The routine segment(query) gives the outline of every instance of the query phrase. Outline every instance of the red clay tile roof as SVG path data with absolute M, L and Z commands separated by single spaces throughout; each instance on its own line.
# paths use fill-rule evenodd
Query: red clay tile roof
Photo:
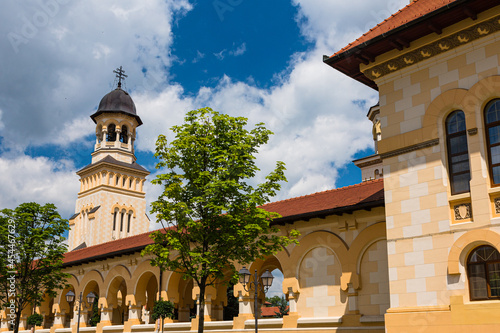
M 136 252 L 141 250 L 146 246 L 153 243 L 153 240 L 148 236 L 153 232 L 147 232 L 141 234 L 96 245 L 77 250 L 71 251 L 66 253 L 63 261 L 63 265 L 66 266 L 98 260 L 110 257 Z
M 383 185 L 383 179 L 379 179 L 361 183 L 354 185 L 312 194 L 267 204 L 263 206 L 266 210 L 276 212 L 283 216 L 281 219 L 276 219 L 277 222 L 284 221 L 296 220 L 300 218 L 307 219 L 314 217 L 325 216 L 335 214 L 340 214 L 346 212 L 351 212 L 354 210 L 365 209 L 383 205 L 384 196 Z
M 337 189 L 330 190 L 313 194 L 267 204 L 263 206 L 266 210 L 279 213 L 283 217 L 274 221 L 276 223 L 283 223 L 303 219 L 307 220 L 314 217 L 318 217 L 349 212 L 360 209 L 368 209 L 384 205 L 383 179 L 364 182 L 359 184 Z M 66 253 L 64 260 L 64 266 L 69 266 L 104 259 L 110 257 L 133 253 L 141 250 L 146 246 L 154 242 L 148 237 L 152 232 L 145 233 L 92 246 Z
M 417 0 L 412 2 L 364 34 L 359 38 L 334 54 L 334 56 L 372 39 L 419 18 L 435 10 L 445 6 L 457 0 Z
M 279 307 L 277 306 L 267 307 L 269 306 L 262 306 L 261 309 L 261 316 L 264 317 L 272 317 L 276 316 L 276 313 L 279 313 Z

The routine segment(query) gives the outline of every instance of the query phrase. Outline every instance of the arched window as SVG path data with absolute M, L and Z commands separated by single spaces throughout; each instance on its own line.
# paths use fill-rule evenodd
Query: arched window
M 113 231 L 117 230 L 116 229 L 116 223 L 117 215 L 117 211 L 114 212 L 113 221 Z
M 469 283 L 470 295 L 471 300 L 500 299 L 500 254 L 494 247 L 485 245 L 477 248 L 468 256 L 467 266 Z
M 127 229 L 127 233 L 130 233 L 131 222 L 131 218 L 133 213 L 132 211 L 129 211 L 128 218 Z
M 456 194 L 470 191 L 470 173 L 469 160 L 466 131 L 465 116 L 463 112 L 458 110 L 451 113 L 446 119 L 446 129 L 447 149 L 448 159 L 449 175 L 451 187 L 451 194 Z
M 120 228 L 120 232 L 124 231 L 123 230 L 124 217 L 125 213 L 123 210 L 121 213 Z
M 108 127 L 107 134 L 107 141 L 110 142 L 116 141 L 116 126 L 114 124 L 110 124 Z
M 120 136 L 120 142 L 124 143 L 128 143 L 128 131 L 127 126 L 122 126 Z
M 491 181 L 493 185 L 500 185 L 500 98 L 492 101 L 486 106 L 485 111 L 485 126 L 487 135 L 487 142 L 489 165 L 489 169 Z

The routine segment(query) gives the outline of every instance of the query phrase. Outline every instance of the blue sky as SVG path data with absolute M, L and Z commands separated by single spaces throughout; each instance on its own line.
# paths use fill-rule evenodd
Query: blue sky
M 139 128 L 136 146 L 138 161 L 155 175 L 153 154 L 156 137 L 162 133 L 171 139 L 170 127 L 181 123 L 186 111 L 207 106 L 231 115 L 248 117 L 250 125 L 263 121 L 275 134 L 259 154 L 258 163 L 262 170 L 256 182 L 272 169 L 277 159 L 286 162 L 288 180 L 275 200 L 279 200 L 360 182 L 360 172 L 350 161 L 373 153 L 370 121 L 365 117 L 369 107 L 377 102 L 377 92 L 337 72 L 322 62 L 322 54 L 332 54 L 408 3 L 408 0 L 351 0 L 292 0 L 288 1 L 240 0 L 165 0 L 133 1 L 12 0 L 3 2 L 0 14 L 0 131 L 0 207 L 12 208 L 25 201 L 54 202 L 65 218 L 74 212 L 79 183 L 76 171 L 89 163 L 96 131 L 90 117 L 102 97 L 114 88 L 114 69 L 122 65 L 127 73 L 126 87 L 134 100 L 144 125 Z M 147 184 L 147 202 L 155 200 L 161 190 Z

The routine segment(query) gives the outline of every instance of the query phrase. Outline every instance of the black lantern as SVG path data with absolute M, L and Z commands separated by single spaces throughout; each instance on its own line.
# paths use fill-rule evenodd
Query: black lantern
M 93 293 L 91 292 L 86 296 L 87 302 L 90 306 L 91 305 L 93 304 L 96 298 L 96 295 Z
M 266 290 L 269 289 L 272 284 L 274 277 L 269 270 L 266 270 L 261 276 L 261 280 L 263 285 Z
M 239 282 L 245 286 L 249 283 L 251 274 L 247 268 L 245 267 L 243 267 L 239 272 Z
M 66 295 L 66 299 L 68 303 L 73 303 L 75 299 L 75 294 L 74 292 L 70 290 Z

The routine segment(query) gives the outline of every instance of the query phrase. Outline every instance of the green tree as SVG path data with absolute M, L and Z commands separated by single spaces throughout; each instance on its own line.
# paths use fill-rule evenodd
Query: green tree
M 165 301 L 161 299 L 159 301 L 155 301 L 153 307 L 151 316 L 154 321 L 161 319 L 161 332 L 163 332 L 164 328 L 164 319 L 167 318 L 174 318 L 174 304 L 170 301 Z
M 283 316 L 288 314 L 289 310 L 289 306 L 284 295 L 283 294 L 276 306 L 278 307 L 278 312 L 275 311 L 275 317 L 280 318 L 284 317 Z
M 241 117 L 232 117 L 206 108 L 187 112 L 184 125 L 172 127 L 175 138 L 169 145 L 165 136 L 159 136 L 155 155 L 159 160 L 156 168 L 167 171 L 157 176 L 152 183 L 163 185 L 165 190 L 152 205 L 152 210 L 164 227 L 162 231 L 153 232 L 154 244 L 148 246 L 143 252 L 155 254 L 152 265 L 182 274 L 184 279 L 191 278 L 200 289 L 199 332 L 203 332 L 204 318 L 204 300 L 206 287 L 224 279 L 224 271 L 229 268 L 233 273 L 232 280 L 236 280 L 235 263 L 245 264 L 274 253 L 291 243 L 297 235 L 296 230 L 285 236 L 279 236 L 279 229 L 270 224 L 273 219 L 279 217 L 278 213 L 268 212 L 259 207 L 268 202 L 280 188 L 280 181 L 286 181 L 284 163 L 278 161 L 274 170 L 266 177 L 266 181 L 254 187 L 247 182 L 256 176 L 258 169 L 255 163 L 257 149 L 267 142 L 272 132 L 266 129 L 262 123 L 258 124 L 251 130 L 246 129 L 248 119 Z
M 266 297 L 266 301 L 272 304 L 270 305 L 272 306 L 279 306 L 281 303 L 282 297 L 276 295 L 272 297 Z
M 39 326 L 43 323 L 43 319 L 44 319 L 42 315 L 37 313 L 34 313 L 27 318 L 27 324 L 32 326 L 34 327 Z
M 239 312 L 239 303 L 238 298 L 234 296 L 234 283 L 230 283 L 227 289 L 226 294 L 227 300 L 227 304 L 228 305 L 223 308 L 223 320 L 233 320 L 234 317 L 238 316 Z
M 97 300 L 93 302 L 92 307 L 91 316 L 89 322 L 89 323 L 91 327 L 95 327 L 100 321 L 100 316 L 98 304 L 98 302 Z
M 66 279 L 70 276 L 62 271 L 63 258 L 68 246 L 64 244 L 63 233 L 69 229 L 67 220 L 62 219 L 53 204 L 40 205 L 36 203 L 23 203 L 13 210 L 4 208 L 0 213 L 0 300 L 6 311 L 9 323 L 14 325 L 14 332 L 17 333 L 22 311 L 29 305 L 35 306 L 40 305 L 46 293 L 51 297 L 56 297 L 56 290 L 61 289 L 66 286 Z
M 289 307 L 288 302 L 283 294 L 280 298 L 280 296 L 274 295 L 276 296 L 270 297 L 266 297 L 266 301 L 270 303 L 272 307 L 278 307 L 278 312 L 275 311 L 275 317 L 280 318 L 281 318 L 285 315 L 287 315 L 289 311 Z

